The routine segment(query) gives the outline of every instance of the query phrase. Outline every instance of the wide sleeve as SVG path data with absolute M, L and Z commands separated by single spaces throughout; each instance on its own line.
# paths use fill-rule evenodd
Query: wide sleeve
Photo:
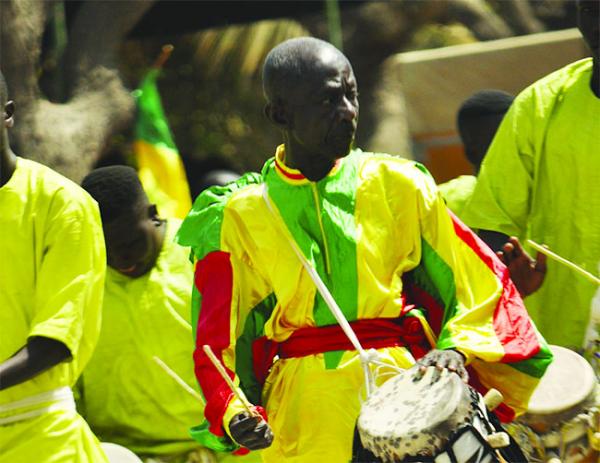
M 517 98 L 503 120 L 482 164 L 475 189 L 462 215 L 465 223 L 474 229 L 495 231 L 508 235 L 522 236 L 525 234 L 530 210 L 536 147 L 539 142 L 536 135 L 543 132 L 543 123 L 536 115 L 542 111 L 538 104 L 533 89 L 528 89 Z
M 177 235 L 178 244 L 192 247 L 193 257 L 195 261 L 192 318 L 195 323 L 195 344 L 194 359 L 195 373 L 206 401 L 205 413 L 210 432 L 217 436 L 223 436 L 229 420 L 237 411 L 244 411 L 243 407 L 203 350 L 203 345 L 209 345 L 235 384 L 239 393 L 243 394 L 236 368 L 236 339 L 242 331 L 248 315 L 268 292 L 267 285 L 254 268 L 242 244 L 243 227 L 229 201 L 238 191 L 246 186 L 259 183 L 260 177 L 253 174 L 225 187 L 217 187 L 210 189 L 199 196 L 190 214 L 184 221 Z
M 101 308 L 106 267 L 105 246 L 100 218 L 96 203 L 84 192 L 59 189 L 52 200 L 47 220 L 48 227 L 44 233 L 43 248 L 40 253 L 41 261 L 37 271 L 34 304 L 34 315 L 29 336 L 42 336 L 58 340 L 67 346 L 80 371 L 87 362 L 92 353 L 98 338 L 101 320 Z
M 462 353 L 479 374 L 479 378 L 486 388 L 495 387 L 504 394 L 506 404 L 516 413 L 524 411 L 529 398 L 552 358 L 550 351 L 529 317 L 519 294 L 509 276 L 508 270 L 491 250 L 467 227 L 449 212 L 430 177 L 422 175 L 416 192 L 421 235 L 421 257 L 419 265 L 410 273 L 414 283 L 436 303 L 428 307 L 431 319 L 440 321 L 435 328 L 438 333 L 437 347 L 441 349 L 456 349 Z

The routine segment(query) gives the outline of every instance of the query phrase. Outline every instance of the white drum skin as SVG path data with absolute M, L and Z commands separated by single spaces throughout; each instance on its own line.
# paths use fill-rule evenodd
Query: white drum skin
M 131 451 L 125 447 L 113 443 L 107 442 L 101 442 L 101 446 L 105 453 L 110 463 L 143 463 L 141 459 Z

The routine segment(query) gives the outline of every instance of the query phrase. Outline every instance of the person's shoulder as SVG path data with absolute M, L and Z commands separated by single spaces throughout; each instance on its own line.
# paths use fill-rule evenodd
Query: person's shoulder
M 409 183 L 419 184 L 432 181 L 432 177 L 426 167 L 420 163 L 413 160 L 391 155 L 385 153 L 361 152 L 357 155 L 361 177 L 362 179 L 377 178 L 384 180 L 388 179 L 394 181 L 403 180 Z
M 588 79 L 591 75 L 593 64 L 592 58 L 586 58 L 569 64 L 552 72 L 536 81 L 523 90 L 517 97 L 515 101 L 517 105 L 523 101 L 529 99 L 534 98 L 541 104 L 551 105 L 553 100 L 557 98 L 582 79 Z
M 86 210 L 91 207 L 95 207 L 95 202 L 85 190 L 71 180 L 47 166 L 32 160 L 23 158 L 19 158 L 17 168 L 28 177 L 28 182 L 33 194 L 42 197 L 47 198 L 53 207 L 64 208 L 71 210 Z
M 222 224 L 225 211 L 238 207 L 245 202 L 255 200 L 260 197 L 260 187 L 263 183 L 261 174 L 251 172 L 245 174 L 235 181 L 223 186 L 213 186 L 203 191 L 196 199 L 191 210 L 183 221 L 176 235 L 176 240 L 180 245 L 195 247 L 200 245 L 200 241 L 205 237 L 218 233 Z

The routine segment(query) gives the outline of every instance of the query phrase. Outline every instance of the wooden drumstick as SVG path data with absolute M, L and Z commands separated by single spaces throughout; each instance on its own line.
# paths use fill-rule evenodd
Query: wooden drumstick
M 549 250 L 549 249 L 527 238 L 526 242 L 532 247 L 536 250 L 543 254 L 544 254 L 583 276 L 595 284 L 600 286 L 600 278 L 599 278 L 587 271 L 570 261 Z
M 260 416 L 260 415 L 243 395 L 239 393 L 238 389 L 229 376 L 221 362 L 217 358 L 209 345 L 203 345 L 203 350 L 227 384 L 236 397 L 237 397 L 251 416 Z
M 170 376 L 187 392 L 191 395 L 197 399 L 205 406 L 205 401 L 203 397 L 196 391 L 192 388 L 175 372 L 163 361 L 157 356 L 153 356 L 153 360 Z

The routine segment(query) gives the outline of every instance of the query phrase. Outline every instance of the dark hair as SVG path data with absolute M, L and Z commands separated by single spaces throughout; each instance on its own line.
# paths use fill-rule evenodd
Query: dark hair
M 142 200 L 147 198 L 135 169 L 128 166 L 119 165 L 97 168 L 90 172 L 83 180 L 81 185 L 98 203 L 103 223 L 108 223 L 120 217 L 124 214 L 132 212 L 137 204 Z
M 487 89 L 476 92 L 465 100 L 460 107 L 457 116 L 457 124 L 460 131 L 466 120 L 472 120 L 489 115 L 502 115 L 506 113 L 514 100 L 514 96 L 506 92 L 492 89 Z

